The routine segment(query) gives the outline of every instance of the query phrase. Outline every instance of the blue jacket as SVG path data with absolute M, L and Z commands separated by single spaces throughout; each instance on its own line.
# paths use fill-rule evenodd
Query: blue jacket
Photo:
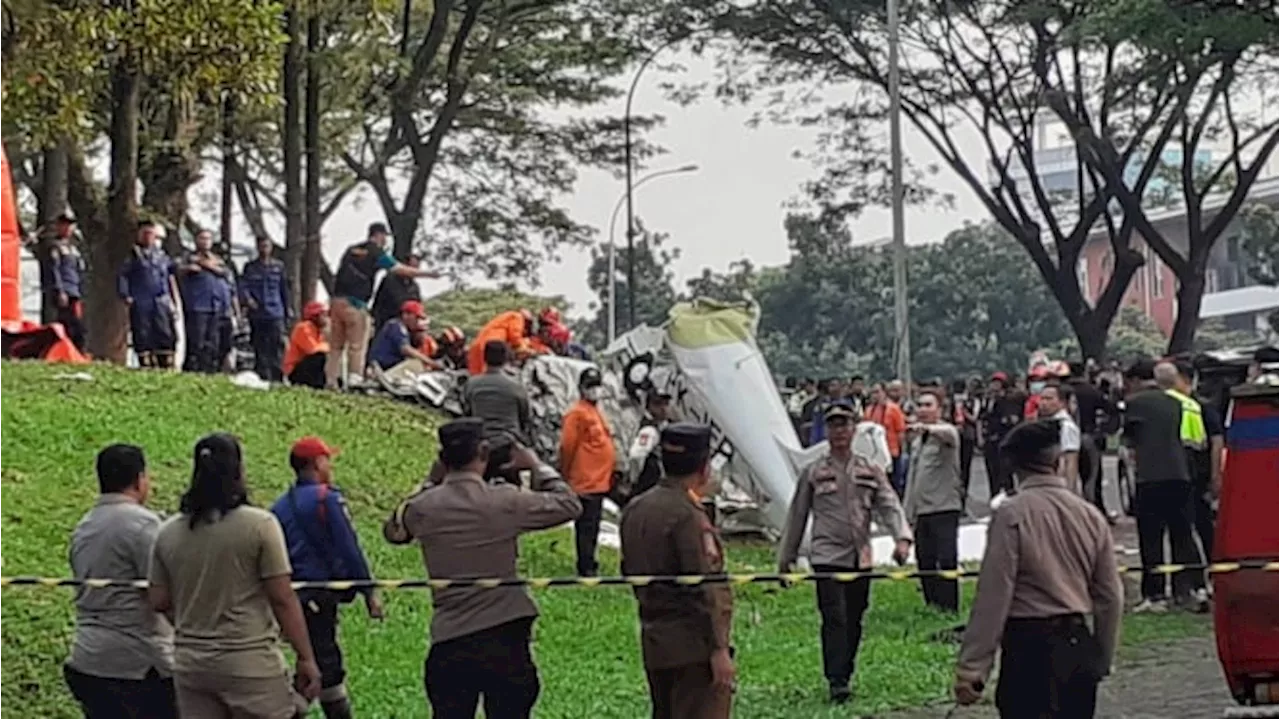
M 135 246 L 127 260 L 122 264 L 117 277 L 117 294 L 122 299 L 132 299 L 136 305 L 148 306 L 154 303 L 158 298 L 167 297 L 169 290 L 168 281 L 173 272 L 174 266 L 173 262 L 163 250 L 156 246 L 145 250 Z
M 284 263 L 276 258 L 270 258 L 264 262 L 261 258 L 246 263 L 241 274 L 240 285 L 240 296 L 242 304 L 248 307 L 256 305 L 256 308 L 249 310 L 252 319 L 287 319 L 289 303 L 289 292 Z
M 51 282 L 49 286 L 55 291 L 65 293 L 71 298 L 82 298 L 82 275 L 84 263 L 81 253 L 72 242 L 54 244 L 51 250 Z
M 371 578 L 369 565 L 359 545 L 342 493 L 338 488 L 320 483 L 311 477 L 299 476 L 293 486 L 275 502 L 272 508 L 284 531 L 294 581 L 367 580 Z
M 188 272 L 184 269 L 180 274 L 180 287 L 186 312 L 217 313 L 221 311 L 220 298 L 223 282 L 222 276 L 218 273 L 205 269 L 194 272 Z M 190 254 L 183 259 L 184 267 L 195 263 L 197 258 L 195 254 Z

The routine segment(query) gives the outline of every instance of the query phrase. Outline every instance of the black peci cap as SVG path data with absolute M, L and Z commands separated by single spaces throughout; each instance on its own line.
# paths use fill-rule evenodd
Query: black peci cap
M 1055 419 L 1045 419 L 1032 422 L 1025 422 L 1018 425 L 1004 438 L 1000 445 L 1000 452 L 1009 457 L 1015 462 L 1037 456 L 1046 450 L 1059 444 L 1061 435 L 1061 422 Z
M 579 374 L 579 387 L 584 389 L 601 386 L 603 383 L 603 378 L 599 369 L 595 367 L 587 367 Z
M 369 225 L 368 230 L 368 236 L 372 237 L 373 235 L 378 234 L 389 235 L 390 233 L 386 224 L 382 222 L 374 222 Z
M 438 431 L 438 436 L 441 448 L 473 446 L 479 442 L 483 435 L 484 425 L 483 420 L 469 417 L 454 420 L 440 427 Z
M 660 440 L 662 452 L 676 454 L 689 454 L 706 453 L 710 451 L 712 431 L 709 425 L 686 422 L 677 422 L 669 425 L 662 430 Z

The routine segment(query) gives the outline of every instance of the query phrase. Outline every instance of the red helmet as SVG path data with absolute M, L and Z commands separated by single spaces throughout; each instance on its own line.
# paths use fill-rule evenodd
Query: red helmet
M 312 301 L 305 304 L 302 310 L 302 316 L 304 320 L 314 320 L 320 318 L 328 313 L 328 309 L 324 302 L 317 301 Z
M 555 325 L 561 323 L 561 316 L 559 312 L 556 308 L 548 306 L 542 309 L 537 317 L 542 324 L 549 325 Z
M 450 345 L 462 344 L 466 338 L 465 333 L 459 328 L 455 326 L 450 326 L 443 331 L 440 336 L 440 340 L 441 344 Z
M 548 330 L 548 338 L 551 342 L 562 345 L 566 345 L 572 340 L 572 333 L 570 329 L 561 323 L 551 324 Z

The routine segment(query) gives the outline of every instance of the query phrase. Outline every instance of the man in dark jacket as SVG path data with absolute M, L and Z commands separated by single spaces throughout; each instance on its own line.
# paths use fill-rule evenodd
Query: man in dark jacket
M 48 249 L 46 266 L 47 276 L 43 284 L 50 296 L 50 302 L 46 304 L 55 308 L 54 321 L 62 324 L 68 337 L 78 349 L 83 350 L 85 346 L 82 299 L 82 278 L 85 267 L 84 259 L 74 240 L 76 220 L 69 210 L 58 215 L 54 224 L 54 235 Z
M 256 373 L 263 379 L 269 381 L 282 381 L 282 340 L 284 329 L 289 323 L 289 290 L 284 263 L 273 255 L 275 246 L 268 237 L 260 237 L 257 241 L 258 258 L 245 264 L 240 281 L 240 300 L 248 315 Z
M 384 277 L 379 285 L 372 304 L 372 314 L 375 331 L 391 320 L 397 318 L 404 303 L 411 300 L 422 301 L 421 290 L 415 276 L 400 275 L 389 273 Z M 416 270 L 420 267 L 421 257 L 412 253 L 405 261 L 404 265 Z
M 368 306 L 374 292 L 376 276 L 384 270 L 390 275 L 411 278 L 437 278 L 439 273 L 414 268 L 399 262 L 386 252 L 385 247 L 390 235 L 387 226 L 379 221 L 369 226 L 368 239 L 347 249 L 341 257 L 336 274 L 330 307 L 330 349 L 325 368 L 327 388 L 337 388 L 343 360 L 347 360 L 346 373 L 359 374 L 364 371 L 371 317 L 368 312 Z
M 371 576 L 368 563 L 360 547 L 341 491 L 332 485 L 332 459 L 338 452 L 318 437 L 310 436 L 298 440 L 291 449 L 289 462 L 296 475 L 296 483 L 271 507 L 284 532 L 294 581 L 369 580 Z M 298 592 L 311 642 L 321 674 L 320 703 L 326 719 L 349 719 L 353 716 L 345 685 L 345 669 L 337 635 L 338 605 L 352 600 L 356 594 L 304 589 Z M 368 614 L 375 619 L 382 618 L 382 609 L 373 589 L 363 591 Z
M 462 390 L 462 401 L 464 410 L 468 416 L 479 418 L 484 422 L 485 436 L 490 438 L 504 431 L 512 433 L 524 444 L 532 445 L 530 410 L 528 396 L 523 384 L 508 373 L 505 368 L 510 358 L 510 351 L 506 343 L 494 339 L 484 346 L 486 370 L 483 374 L 469 378 Z
M 216 372 L 219 347 L 219 325 L 222 314 L 222 301 L 225 290 L 221 284 L 229 272 L 225 264 L 212 250 L 212 234 L 204 229 L 195 236 L 195 252 L 188 254 L 178 268 L 184 311 L 186 338 L 186 357 L 182 370 L 209 373 Z
M 140 367 L 172 368 L 175 345 L 174 316 L 178 293 L 174 277 L 174 263 L 156 243 L 159 235 L 156 224 L 144 220 L 139 225 L 137 242 L 129 256 L 120 268 L 117 278 L 117 294 L 128 307 L 133 345 Z

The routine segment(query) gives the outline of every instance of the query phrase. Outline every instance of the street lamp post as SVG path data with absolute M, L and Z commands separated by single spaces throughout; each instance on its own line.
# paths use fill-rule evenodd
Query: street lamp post
M 695 163 L 675 168 L 656 172 L 643 177 L 633 186 L 629 184 L 626 191 L 619 199 L 612 212 L 609 225 L 607 311 L 607 339 L 610 344 L 615 340 L 617 332 L 616 321 L 616 246 L 614 234 L 618 213 L 625 202 L 630 215 L 632 191 L 649 181 L 660 177 L 697 171 L 698 167 Z M 628 270 L 628 294 L 630 323 L 634 327 L 634 251 L 633 232 L 628 232 L 629 265 Z
M 640 79 L 647 68 L 662 50 L 686 38 L 678 36 L 658 46 L 643 59 L 634 76 L 627 95 L 624 116 L 624 153 L 626 190 L 625 194 L 627 221 L 627 233 L 628 321 L 630 326 L 635 326 L 635 262 L 634 239 L 635 233 L 634 220 L 633 195 L 634 188 L 637 183 L 633 183 L 633 152 L 631 130 L 631 112 L 634 95 Z M 611 304 L 611 319 L 613 317 Z
M 887 0 L 888 42 L 888 77 L 891 168 L 891 194 L 895 332 L 897 356 L 896 376 L 911 388 L 911 361 L 907 290 L 902 146 L 900 117 L 901 113 L 899 56 L 899 15 L 898 0 Z

